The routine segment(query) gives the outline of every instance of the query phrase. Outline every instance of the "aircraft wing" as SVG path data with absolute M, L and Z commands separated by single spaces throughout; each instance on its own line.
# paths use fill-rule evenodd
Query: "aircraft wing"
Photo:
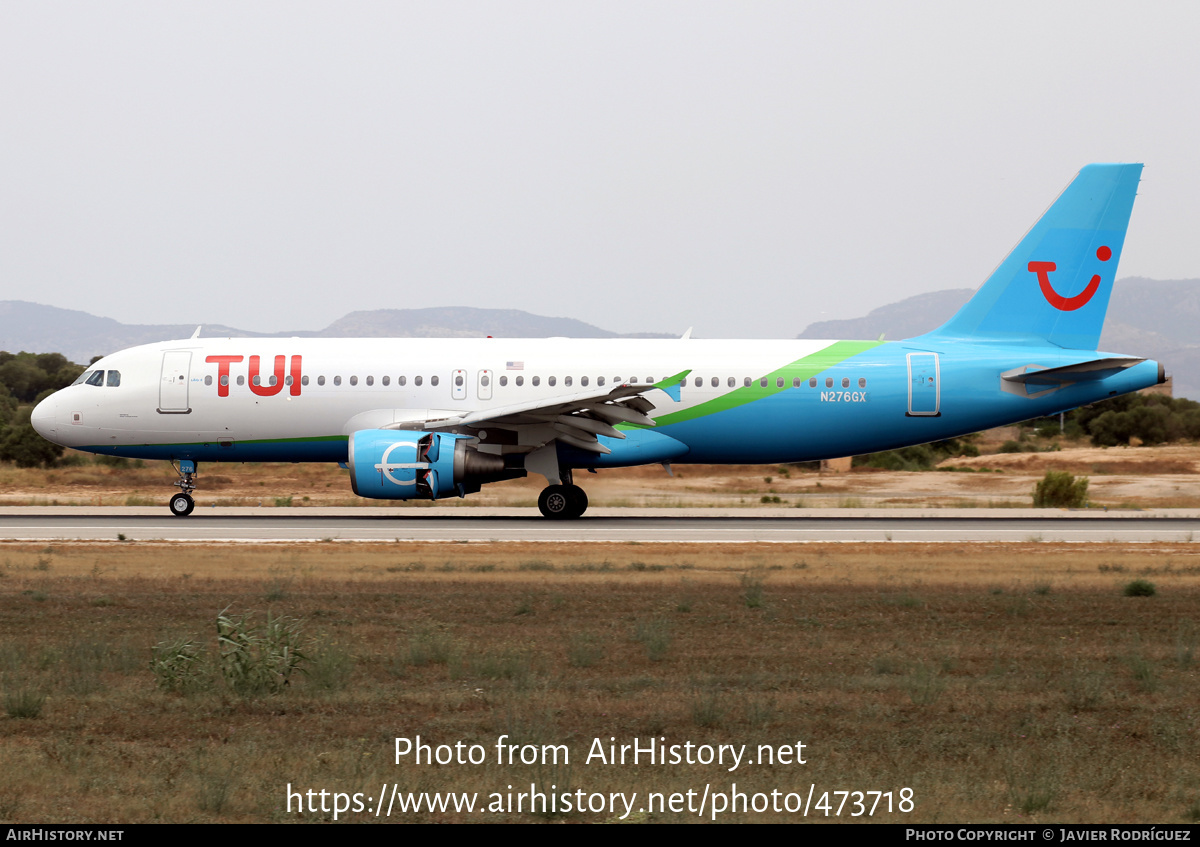
M 406 428 L 418 426 L 431 431 L 490 425 L 502 428 L 535 425 L 548 425 L 556 431 L 555 438 L 585 451 L 597 453 L 610 453 L 609 449 L 598 442 L 599 435 L 622 439 L 626 436 L 613 426 L 622 422 L 654 427 L 654 421 L 648 414 L 657 407 L 644 395 L 655 390 L 662 390 L 678 402 L 680 395 L 680 382 L 690 374 L 690 369 L 652 384 L 624 384 L 608 389 L 559 396 L 419 421 L 409 421 L 402 424 Z

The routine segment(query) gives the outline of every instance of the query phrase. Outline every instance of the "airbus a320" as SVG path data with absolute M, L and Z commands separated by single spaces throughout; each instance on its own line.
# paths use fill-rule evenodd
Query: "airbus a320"
M 547 480 L 538 505 L 547 518 L 578 518 L 588 506 L 577 472 L 654 463 L 786 463 L 863 454 L 934 441 L 1055 413 L 1160 383 L 1164 369 L 1155 361 L 1096 350 L 1143 166 L 1136 164 L 1096 164 L 1085 167 L 956 315 L 931 333 L 899 341 L 726 340 L 443 339 L 189 338 L 127 349 L 99 359 L 75 381 L 38 404 L 31 421 L 41 436 L 69 448 L 112 456 L 170 460 L 180 475 L 168 507 L 179 517 L 192 513 L 200 462 L 337 462 L 349 469 L 352 489 L 361 497 L 396 500 L 464 497 L 493 482 L 536 474 Z

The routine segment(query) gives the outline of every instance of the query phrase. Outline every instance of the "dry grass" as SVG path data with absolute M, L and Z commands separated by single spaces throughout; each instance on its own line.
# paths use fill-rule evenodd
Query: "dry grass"
M 285 786 L 376 794 L 385 782 L 417 791 L 502 791 L 534 782 L 597 791 L 684 791 L 737 784 L 740 791 L 915 790 L 916 811 L 882 821 L 976 821 L 1183 822 L 1200 797 L 1200 743 L 1194 730 L 1197 681 L 1193 656 L 1200 611 L 1200 556 L 1187 545 L 761 545 L 292 545 L 221 548 L 115 543 L 0 548 L 0 685 L 15 703 L 41 703 L 36 717 L 0 717 L 5 769 L 0 775 L 0 816 L 11 821 L 285 821 Z M 151 649 L 163 641 L 194 639 L 212 668 L 216 615 L 228 606 L 232 615 L 249 611 L 304 620 L 310 671 L 273 696 L 239 696 L 211 673 L 180 691 L 161 690 L 150 669 Z M 668 743 L 806 744 L 806 766 L 743 766 L 732 774 L 716 766 L 614 767 L 583 763 L 592 738 L 664 737 Z M 570 767 L 393 764 L 394 738 L 419 736 L 431 743 L 494 743 L 502 733 L 524 743 L 569 745 Z M 1155 597 L 1124 597 L 1123 584 L 1150 575 L 1158 589 Z M 516 812 L 474 820 L 542 820 Z M 788 818 L 738 813 L 726 821 Z M 449 812 L 405 819 L 458 820 Z
M 1109 507 L 1200 508 L 1200 478 L 1193 472 L 1200 462 L 1200 447 L 1193 445 L 1105 449 L 1068 446 L 1059 452 L 996 454 L 947 460 L 948 467 L 990 471 L 906 473 L 864 468 L 845 474 L 821 474 L 804 465 L 679 465 L 671 478 L 659 465 L 578 474 L 577 481 L 586 488 L 591 504 L 598 507 L 760 507 L 764 505 L 805 508 L 1030 506 L 1033 484 L 1051 469 L 1091 476 L 1089 494 L 1093 503 Z M 176 477 L 166 461 L 112 468 L 76 453 L 68 459 L 79 463 L 51 470 L 24 470 L 0 463 L 0 505 L 164 505 Z M 400 509 L 425 508 L 428 503 L 371 501 L 352 496 L 347 473 L 333 465 L 252 463 L 200 466 L 198 501 L 202 506 L 390 506 Z M 442 505 L 534 507 L 544 483 L 540 477 L 486 485 L 484 490 L 463 500 L 445 500 Z

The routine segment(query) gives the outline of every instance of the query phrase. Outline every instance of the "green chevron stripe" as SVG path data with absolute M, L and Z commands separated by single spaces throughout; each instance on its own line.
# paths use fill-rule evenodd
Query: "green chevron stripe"
M 693 407 L 680 411 L 654 416 L 657 426 L 662 426 L 699 418 L 748 404 L 791 388 L 793 379 L 798 377 L 804 381 L 859 354 L 878 347 L 885 342 L 875 341 L 838 341 L 815 353 L 797 360 L 765 375 L 767 386 L 761 386 L 761 376 L 750 385 L 741 387 Z M 784 388 L 777 387 L 777 381 L 781 376 L 784 381 Z M 629 424 L 629 428 L 644 428 Z

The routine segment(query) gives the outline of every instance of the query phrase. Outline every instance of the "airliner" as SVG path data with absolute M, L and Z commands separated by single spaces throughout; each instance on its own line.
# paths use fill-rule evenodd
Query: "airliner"
M 125 349 L 94 362 L 74 383 L 40 402 L 31 418 L 41 436 L 68 448 L 119 457 L 170 460 L 179 477 L 168 507 L 178 517 L 193 512 L 198 465 L 207 462 L 330 462 L 348 469 L 354 494 L 367 498 L 402 500 L 467 496 L 486 484 L 536 474 L 547 480 L 538 505 L 547 519 L 579 518 L 589 503 L 578 474 L 614 467 L 679 463 L 786 463 L 864 454 L 935 441 L 1063 411 L 1164 382 L 1163 366 L 1142 358 L 1096 350 L 1142 169 L 1141 164 L 1086 165 L 973 296 L 948 322 L 927 334 L 899 341 L 704 340 L 685 337 L 665 340 L 208 338 L 194 337 Z

